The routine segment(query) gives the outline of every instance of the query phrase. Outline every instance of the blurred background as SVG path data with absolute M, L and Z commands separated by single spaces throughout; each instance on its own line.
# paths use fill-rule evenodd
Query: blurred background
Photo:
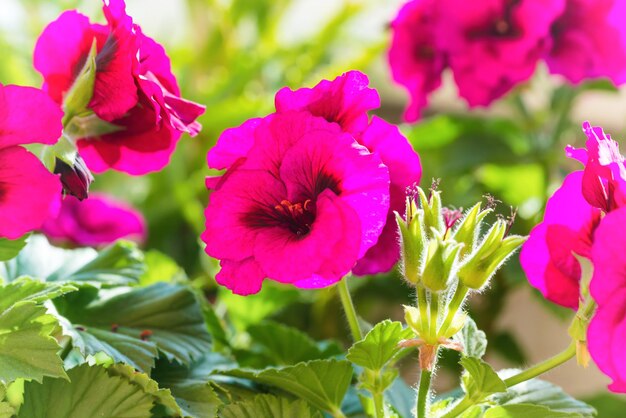
M 165 45 L 184 97 L 208 106 L 200 120 L 204 129 L 196 138 L 182 137 L 170 164 L 161 172 L 137 178 L 115 172 L 97 176 L 92 190 L 105 191 L 136 206 L 147 219 L 149 234 L 145 246 L 152 256 L 175 260 L 233 327 L 235 337 L 245 342 L 247 326 L 269 317 L 303 329 L 318 339 L 332 338 L 342 340 L 347 333 L 335 289 L 304 292 L 267 283 L 261 293 L 244 299 L 214 285 L 217 264 L 203 253 L 198 236 L 203 230 L 207 194 L 203 178 L 210 174 L 205 161 L 206 153 L 224 129 L 239 125 L 247 119 L 272 112 L 274 93 L 282 87 L 314 86 L 321 78 L 331 79 L 352 68 L 366 72 L 383 99 L 379 114 L 390 122 L 399 123 L 408 97 L 391 79 L 385 54 L 390 40 L 389 25 L 403 1 L 396 0 L 127 0 L 127 9 L 146 34 Z M 446 205 L 466 208 L 489 193 L 502 202 L 497 210 L 508 216 L 511 205 L 519 210 L 514 232 L 526 234 L 541 218 L 545 200 L 577 163 L 567 160 L 562 149 L 567 143 L 581 146 L 585 139 L 580 128 L 583 119 L 602 126 L 618 140 L 626 130 L 626 91 L 615 90 L 608 83 L 594 82 L 572 88 L 539 65 L 533 78 L 487 109 L 469 110 L 458 97 L 449 73 L 444 76 L 444 86 L 435 93 L 421 122 L 400 126 L 420 155 L 424 170 L 422 186 L 429 187 L 432 178 L 440 178 Z M 479 326 L 489 334 L 489 360 L 499 367 L 520 367 L 556 353 L 568 344 L 567 326 L 573 313 L 546 303 L 527 283 L 516 258 L 512 260 L 484 294 L 474 296 L 469 307 Z M 46 24 L 65 10 L 74 8 L 102 22 L 101 3 L 97 0 L 2 0 L 0 19 L 0 83 L 40 86 L 42 80 L 32 67 L 32 51 L 37 38 Z M 388 275 L 351 280 L 358 312 L 370 323 L 386 318 L 402 319 L 401 304 L 411 301 L 411 291 L 394 271 Z M 600 410 L 600 416 L 621 416 L 626 398 L 606 394 L 607 379 L 592 366 L 583 370 L 571 362 L 546 376 L 572 394 L 588 401 Z M 455 359 L 452 354 L 445 361 L 437 383 L 441 392 L 456 386 Z M 407 359 L 403 375 L 409 383 L 416 381 L 415 359 Z M 520 100 L 527 112 L 520 112 Z

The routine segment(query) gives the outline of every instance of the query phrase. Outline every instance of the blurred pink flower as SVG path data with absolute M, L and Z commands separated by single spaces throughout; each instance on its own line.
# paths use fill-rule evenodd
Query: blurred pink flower
M 62 128 L 61 121 L 63 114 L 60 108 L 42 91 L 34 88 L 0 84 L 0 220 L 0 237 L 14 239 L 41 226 L 49 212 L 57 212 L 61 193 L 61 184 L 58 178 L 45 168 L 39 159 L 20 145 L 32 143 L 55 144 L 60 137 Z
M 350 71 L 330 81 L 324 80 L 312 88 L 303 88 L 293 91 L 285 87 L 277 93 L 275 101 L 278 113 L 290 110 L 305 110 L 316 116 L 320 116 L 341 126 L 342 130 L 350 134 L 371 152 L 378 155 L 389 170 L 390 182 L 390 205 L 385 227 L 378 241 L 358 262 L 352 272 L 357 275 L 375 274 L 389 271 L 400 257 L 399 234 L 394 212 L 405 213 L 405 192 L 406 188 L 419 182 L 421 177 L 421 166 L 419 158 L 408 141 L 401 133 L 398 128 L 375 116 L 370 120 L 367 112 L 380 107 L 380 100 L 377 91 L 369 87 L 369 81 L 366 75 L 357 71 Z
M 560 305 L 574 309 L 578 308 L 580 295 L 579 282 L 581 278 L 581 268 L 573 253 L 590 259 L 594 231 L 601 219 L 601 211 L 591 206 L 583 197 L 582 190 L 583 172 L 578 171 L 568 175 L 561 186 L 547 202 L 543 221 L 533 228 L 520 253 L 520 262 L 529 282 L 549 300 Z
M 43 225 L 41 229 L 43 233 L 52 239 L 69 242 L 76 245 L 97 246 L 108 244 L 122 238 L 143 241 L 146 235 L 145 221 L 140 213 L 129 205 L 102 194 L 94 193 L 87 199 L 81 202 L 73 196 L 66 196 L 63 200 L 58 214 L 50 216 Z
M 551 42 L 550 29 L 565 8 L 565 0 L 482 0 L 479 4 L 462 0 L 411 0 L 400 10 L 392 25 L 393 36 L 389 54 L 389 62 L 394 80 L 406 88 L 412 99 L 405 114 L 406 120 L 413 121 L 419 118 L 420 112 L 427 102 L 427 95 L 441 85 L 441 73 L 447 66 L 451 68 L 459 93 L 471 107 L 488 105 L 508 92 L 518 84 L 530 78 L 537 64 L 546 54 Z
M 108 25 L 92 24 L 87 17 L 75 11 L 67 11 L 47 26 L 39 38 L 35 47 L 34 66 L 44 77 L 44 88 L 58 103 L 62 103 L 64 94 L 69 90 L 85 62 L 93 42 L 97 43 L 96 76 L 93 96 L 88 106 L 99 118 L 123 128 L 116 132 L 79 140 L 78 145 L 81 154 L 90 169 L 96 172 L 102 172 L 110 168 L 136 175 L 143 174 L 161 169 L 167 164 L 182 133 L 197 134 L 202 127 L 194 120 L 204 112 L 204 107 L 180 97 L 180 91 L 163 47 L 145 35 L 126 13 L 124 0 L 105 0 L 103 9 Z
M 611 139 L 610 135 L 606 135 L 601 127 L 593 127 L 587 122 L 583 122 L 583 130 L 588 138 L 586 142 L 586 148 L 577 149 L 570 146 L 565 147 L 568 156 L 579 161 L 585 165 L 582 183 L 582 193 L 589 204 L 606 212 L 622 206 L 626 203 L 626 167 L 623 156 L 619 153 L 619 144 Z
M 461 97 L 465 98 L 470 106 L 486 106 L 508 92 L 518 84 L 530 78 L 536 66 L 550 45 L 550 27 L 565 8 L 565 0 L 482 0 L 479 7 L 474 3 L 463 0 L 445 0 L 439 4 L 445 4 L 441 25 L 445 25 L 441 32 L 443 47 L 449 55 L 449 62 Z
M 214 189 L 206 213 L 206 230 L 202 236 L 208 254 L 221 260 L 221 270 L 215 279 L 235 293 L 244 295 L 258 292 L 265 278 L 303 288 L 325 287 L 339 281 L 376 242 L 385 224 L 389 206 L 389 171 L 377 154 L 371 153 L 338 125 L 303 111 L 287 111 L 246 122 L 240 127 L 226 131 L 207 156 L 211 167 L 230 167 L 221 178 L 208 180 L 207 185 Z
M 613 383 L 609 387 L 610 391 L 626 393 L 626 357 L 623 352 L 626 329 L 626 259 L 623 254 L 626 246 L 626 209 L 622 208 L 611 212 L 604 217 L 595 233 L 592 254 L 594 270 L 590 288 L 592 295 L 598 306 L 589 326 L 587 337 L 589 351 L 596 364 L 605 374 L 613 379 Z
M 388 56 L 389 63 L 393 79 L 399 84 L 405 87 L 410 96 L 409 104 L 403 117 L 408 121 L 415 121 L 420 118 L 421 110 L 427 105 L 427 96 L 441 85 L 441 76 L 444 69 L 447 65 L 447 55 L 440 45 L 436 35 L 437 27 L 440 23 L 438 15 L 439 11 L 436 6 L 437 0 L 414 0 L 407 3 L 401 8 L 392 24 L 392 38 Z
M 572 83 L 576 84 L 589 78 L 607 77 L 618 85 L 626 82 L 626 28 L 623 23 L 623 19 L 626 14 L 626 0 L 567 0 L 565 11 L 552 26 L 552 46 L 546 57 L 546 61 L 551 72 L 562 75 Z

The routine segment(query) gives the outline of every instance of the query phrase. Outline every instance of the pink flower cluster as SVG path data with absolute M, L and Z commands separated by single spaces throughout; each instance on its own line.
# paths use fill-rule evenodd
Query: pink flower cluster
M 519 83 L 530 78 L 539 60 L 545 60 L 551 73 L 561 75 L 574 84 L 588 78 L 607 77 L 617 84 L 626 82 L 626 28 L 619 21 L 626 11 L 626 0 L 484 0 L 477 2 L 458 0 L 411 0 L 402 7 L 392 24 L 393 36 L 388 58 L 394 80 L 406 88 L 411 98 L 404 117 L 409 121 L 416 121 L 426 104 L 428 95 L 440 86 L 443 70 L 449 67 L 454 75 L 459 94 L 471 107 L 488 105 L 508 92 Z
M 622 352 L 623 335 L 626 330 L 626 259 L 623 253 L 626 243 L 626 164 L 616 142 L 599 127 L 593 127 L 585 122 L 583 129 L 588 138 L 585 149 L 566 148 L 567 154 L 585 165 L 584 170 L 570 173 L 561 186 L 548 201 L 543 221 L 532 230 L 529 238 L 523 247 L 520 255 L 522 266 L 531 284 L 542 292 L 546 298 L 562 306 L 576 308 L 585 301 L 581 299 L 581 268 L 576 256 L 589 259 L 593 265 L 593 274 L 590 285 L 590 292 L 598 307 L 588 329 L 588 348 L 596 364 L 615 382 L 608 388 L 617 392 L 626 392 L 626 358 Z
M 94 42 L 97 46 L 95 83 L 92 97 L 88 107 L 97 117 L 118 127 L 118 131 L 79 139 L 78 144 L 80 154 L 92 171 L 99 173 L 109 169 L 113 169 L 135 175 L 143 174 L 161 169 L 167 164 L 182 133 L 197 134 L 201 127 L 196 120 L 204 111 L 204 107 L 180 97 L 180 92 L 175 76 L 171 73 L 170 62 L 162 46 L 144 34 L 126 13 L 124 0 L 105 0 L 103 10 L 107 21 L 106 25 L 91 23 L 87 17 L 75 11 L 64 12 L 59 18 L 47 26 L 37 41 L 34 56 L 34 66 L 44 77 L 44 89 L 57 103 L 61 103 L 85 63 Z
M 419 181 L 421 173 L 419 157 L 396 127 L 377 117 L 370 118 L 367 113 L 379 106 L 379 97 L 364 74 L 351 71 L 331 81 L 322 81 L 314 87 L 296 90 L 282 89 L 276 95 L 276 112 L 263 118 L 251 119 L 238 127 L 225 131 L 207 157 L 209 167 L 226 170 L 223 176 L 207 179 L 207 187 L 213 190 L 206 212 L 206 230 L 202 236 L 208 254 L 220 260 L 221 269 L 215 280 L 238 294 L 251 294 L 259 291 L 265 278 L 303 288 L 317 288 L 334 284 L 352 270 L 355 274 L 371 274 L 389 270 L 399 258 L 398 233 L 393 211 L 403 212 L 405 188 Z

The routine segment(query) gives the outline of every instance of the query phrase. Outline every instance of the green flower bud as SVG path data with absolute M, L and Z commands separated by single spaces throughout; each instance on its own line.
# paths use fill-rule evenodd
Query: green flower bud
M 420 274 L 422 254 L 426 244 L 426 240 L 424 232 L 422 228 L 423 222 L 423 210 L 418 210 L 412 199 L 407 199 L 407 212 L 406 221 L 396 212 L 396 219 L 399 227 L 401 238 L 401 264 L 404 277 L 409 283 L 416 284 L 420 281 Z
M 492 209 L 481 210 L 481 203 L 476 203 L 466 214 L 455 230 L 453 237 L 455 241 L 465 244 L 461 251 L 460 255 L 462 259 L 473 251 L 479 234 L 482 221 L 492 210 Z
M 435 237 L 429 241 L 422 276 L 422 284 L 428 289 L 434 292 L 439 292 L 447 289 L 452 277 L 452 273 L 455 266 L 458 255 L 462 245 L 452 241 L 444 241 L 437 231 L 433 229 L 432 232 Z
M 414 331 L 416 335 L 420 335 L 421 325 L 421 321 L 420 314 L 418 308 L 412 306 L 404 305 L 403 306 L 405 314 L 405 321 L 408 327 Z
M 433 237 L 429 232 L 433 229 L 442 233 L 446 232 L 445 231 L 444 221 L 442 213 L 441 192 L 434 190 L 431 191 L 430 198 L 427 197 L 423 189 L 418 187 L 418 194 L 420 202 L 420 205 L 424 213 L 424 229 L 427 235 L 427 239 Z
M 505 238 L 507 230 L 507 225 L 505 221 L 499 220 L 492 227 L 473 253 L 468 256 L 464 261 L 458 272 L 458 276 L 461 282 L 470 289 L 479 289 L 483 287 L 501 266 L 521 245 L 525 241 L 527 237 L 512 235 Z

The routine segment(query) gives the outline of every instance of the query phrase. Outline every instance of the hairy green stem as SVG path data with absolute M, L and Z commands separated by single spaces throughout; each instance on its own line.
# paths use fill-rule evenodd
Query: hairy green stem
M 573 341 L 564 351 L 525 370 L 504 380 L 504 382 L 508 388 L 541 375 L 565 363 L 576 355 L 576 345 Z M 451 410 L 441 417 L 444 418 L 452 418 L 456 417 L 476 403 L 480 403 L 483 399 L 477 401 L 473 401 L 466 396 Z
M 419 309 L 420 315 L 420 319 L 421 331 L 425 334 L 419 336 L 424 339 L 428 333 L 429 324 L 428 319 L 428 302 L 427 298 L 426 291 L 419 283 L 417 286 L 417 305 Z
M 383 394 L 381 393 L 373 393 L 373 397 L 375 412 L 375 417 L 378 418 L 385 418 L 384 409 L 384 405 Z
M 448 309 L 447 314 L 437 334 L 440 336 L 444 334 L 448 330 L 454 319 L 454 318 L 461 307 L 468 293 L 469 289 L 460 282 L 459 282 L 455 291 L 448 305 Z
M 430 308 L 430 323 L 429 336 L 429 340 L 433 341 L 437 341 L 437 326 L 439 303 L 439 294 L 433 292 L 431 293 Z
M 418 389 L 417 406 L 417 418 L 426 418 L 428 397 L 429 397 L 431 380 L 432 376 L 432 371 L 427 370 L 423 369 L 421 372 Z
M 345 277 L 339 282 L 337 286 L 340 297 L 347 320 L 351 331 L 353 342 L 359 341 L 363 339 L 363 335 L 359 324 L 358 319 L 354 305 L 348 289 L 347 282 L 348 277 Z

